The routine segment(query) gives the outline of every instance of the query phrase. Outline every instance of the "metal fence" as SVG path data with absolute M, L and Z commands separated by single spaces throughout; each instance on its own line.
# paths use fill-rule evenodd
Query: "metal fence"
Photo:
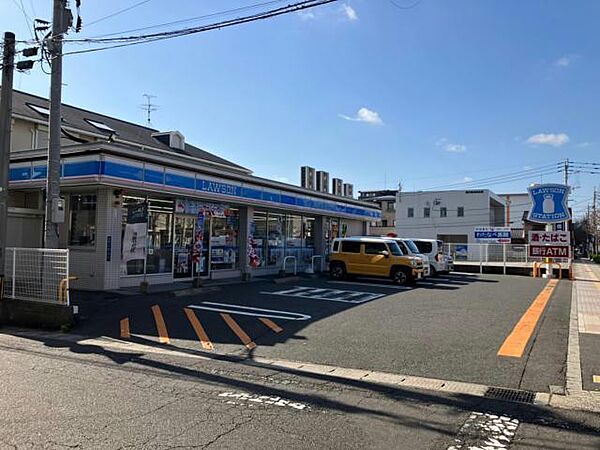
M 69 305 L 69 249 L 10 248 L 6 248 L 4 296 L 8 298 Z
M 527 265 L 537 261 L 541 261 L 541 258 L 533 258 L 529 257 L 529 245 L 525 244 L 493 244 L 473 243 L 463 244 L 449 243 L 444 245 L 445 253 L 451 255 L 456 263 L 464 262 L 469 263 L 476 263 L 484 265 L 489 264 L 518 264 Z M 568 265 L 570 262 L 570 258 L 554 258 L 554 261 Z

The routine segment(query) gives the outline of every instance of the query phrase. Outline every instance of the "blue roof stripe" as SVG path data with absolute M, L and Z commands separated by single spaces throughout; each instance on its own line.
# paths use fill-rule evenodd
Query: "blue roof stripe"
M 146 182 L 216 194 L 231 198 L 242 198 L 252 200 L 258 200 L 276 205 L 291 205 L 334 213 L 348 214 L 365 218 L 379 219 L 381 215 L 379 211 L 363 208 L 315 198 L 310 198 L 275 192 L 253 187 L 240 186 L 223 182 L 172 173 L 149 169 L 143 169 L 136 165 L 130 165 L 109 160 L 101 162 L 97 160 L 85 161 L 73 161 L 63 160 L 63 178 L 96 175 L 104 175 L 142 183 Z M 10 168 L 10 181 L 22 181 L 46 179 L 47 169 L 45 165 Z

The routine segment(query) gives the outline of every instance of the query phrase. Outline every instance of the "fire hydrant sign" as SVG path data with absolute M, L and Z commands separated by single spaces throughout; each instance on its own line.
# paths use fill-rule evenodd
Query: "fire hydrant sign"
M 529 256 L 535 258 L 570 258 L 570 236 L 569 232 L 561 231 L 529 231 Z
M 541 223 L 556 223 L 566 221 L 570 219 L 570 214 L 567 205 L 567 198 L 569 191 L 569 186 L 558 184 L 544 184 L 542 185 L 536 185 L 528 188 L 529 195 L 532 203 L 529 213 L 528 220 L 532 222 Z

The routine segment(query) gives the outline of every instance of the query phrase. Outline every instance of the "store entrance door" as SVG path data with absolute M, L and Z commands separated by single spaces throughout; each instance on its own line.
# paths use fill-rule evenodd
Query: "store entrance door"
M 194 238 L 194 232 L 196 224 L 196 217 L 192 215 L 175 215 L 174 234 L 174 278 L 179 279 L 192 278 L 193 265 L 192 262 L 192 249 Z

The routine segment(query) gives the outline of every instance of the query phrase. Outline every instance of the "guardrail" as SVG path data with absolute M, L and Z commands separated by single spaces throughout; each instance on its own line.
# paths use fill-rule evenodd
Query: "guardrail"
M 444 245 L 445 253 L 453 257 L 455 264 L 459 264 L 463 263 L 473 265 L 479 265 L 481 273 L 484 266 L 502 266 L 505 274 L 506 268 L 511 266 L 526 267 L 539 259 L 529 257 L 529 244 L 493 244 L 471 243 L 449 243 Z M 566 267 L 571 265 L 571 258 L 553 258 L 555 262 L 559 262 Z
M 296 257 L 292 255 L 289 255 L 284 257 L 282 269 L 285 274 L 286 270 L 286 264 L 288 260 L 293 260 L 294 266 L 294 270 L 293 274 L 296 275 L 297 275 L 297 262 Z
M 6 248 L 4 297 L 9 298 L 58 304 L 69 305 L 69 281 L 74 278 L 69 277 L 69 249 L 11 248 Z

